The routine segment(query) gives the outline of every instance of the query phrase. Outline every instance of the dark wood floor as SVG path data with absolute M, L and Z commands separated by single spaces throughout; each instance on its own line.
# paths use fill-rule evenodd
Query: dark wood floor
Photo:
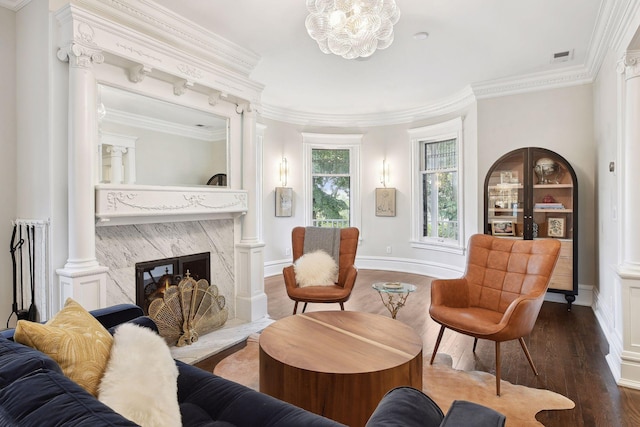
M 640 391 L 617 386 L 605 360 L 608 349 L 608 345 L 591 308 L 574 305 L 570 313 L 565 304 L 544 302 L 534 330 L 526 340 L 532 356 L 540 374 L 537 378 L 532 372 L 517 341 L 504 343 L 501 347 L 502 357 L 502 378 L 514 384 L 547 389 L 563 394 L 575 402 L 575 409 L 560 411 L 542 411 L 536 418 L 547 427 L 581 426 L 624 427 L 640 426 Z M 428 311 L 430 296 L 430 277 L 402 273 L 368 270 L 360 270 L 351 299 L 345 305 L 344 309 L 389 315 L 378 294 L 370 288 L 375 281 L 401 281 L 417 284 L 418 290 L 409 296 L 406 306 L 399 311 L 397 319 L 410 325 L 422 336 L 425 356 L 432 353 L 439 326 L 429 318 Z M 473 339 L 451 331 L 446 331 L 439 351 L 452 356 L 454 369 L 477 370 L 495 373 L 494 342 L 479 341 L 476 352 L 472 352 Z M 282 275 L 265 279 L 265 290 L 268 296 L 268 312 L 272 318 L 277 319 L 292 314 L 293 302 L 286 296 Z M 338 304 L 310 304 L 306 311 L 339 310 Z

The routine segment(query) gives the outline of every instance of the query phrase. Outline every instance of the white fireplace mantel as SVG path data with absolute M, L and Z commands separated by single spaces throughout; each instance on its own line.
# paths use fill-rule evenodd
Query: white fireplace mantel
M 101 184 L 96 186 L 96 213 L 97 225 L 119 225 L 140 223 L 181 221 L 204 218 L 213 219 L 228 217 L 246 213 L 248 209 L 248 192 L 244 190 L 237 190 L 209 186 L 195 187 L 188 187 L 137 185 Z

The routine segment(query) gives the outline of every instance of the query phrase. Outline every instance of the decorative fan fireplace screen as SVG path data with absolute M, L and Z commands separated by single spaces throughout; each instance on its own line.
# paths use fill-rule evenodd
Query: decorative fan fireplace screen
M 216 284 L 210 284 L 210 252 L 192 255 L 164 259 L 136 264 L 137 303 L 156 323 L 160 334 L 168 344 L 180 346 L 192 344 L 202 335 L 222 326 L 226 322 L 228 315 L 224 296 L 220 295 Z

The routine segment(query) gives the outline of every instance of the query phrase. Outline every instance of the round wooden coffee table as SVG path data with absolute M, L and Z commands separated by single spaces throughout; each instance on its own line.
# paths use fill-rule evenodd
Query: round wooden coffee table
M 279 320 L 267 327 L 260 335 L 260 391 L 308 410 L 353 427 L 364 425 L 385 393 L 396 386 L 409 386 L 422 389 L 422 343 L 418 334 L 405 324 L 385 316 L 351 311 L 326 311 L 294 315 Z

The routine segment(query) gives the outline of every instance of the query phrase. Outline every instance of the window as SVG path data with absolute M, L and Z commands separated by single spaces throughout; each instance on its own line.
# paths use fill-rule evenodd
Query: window
M 307 224 L 312 226 L 342 228 L 352 226 L 358 227 L 360 222 L 359 211 L 359 146 L 362 135 L 340 135 L 312 134 L 304 133 L 305 167 L 305 204 Z
M 415 175 L 412 197 L 413 203 L 413 239 L 416 247 L 454 247 L 461 248 L 462 220 L 461 151 L 462 122 L 460 118 L 451 121 L 410 131 Z

